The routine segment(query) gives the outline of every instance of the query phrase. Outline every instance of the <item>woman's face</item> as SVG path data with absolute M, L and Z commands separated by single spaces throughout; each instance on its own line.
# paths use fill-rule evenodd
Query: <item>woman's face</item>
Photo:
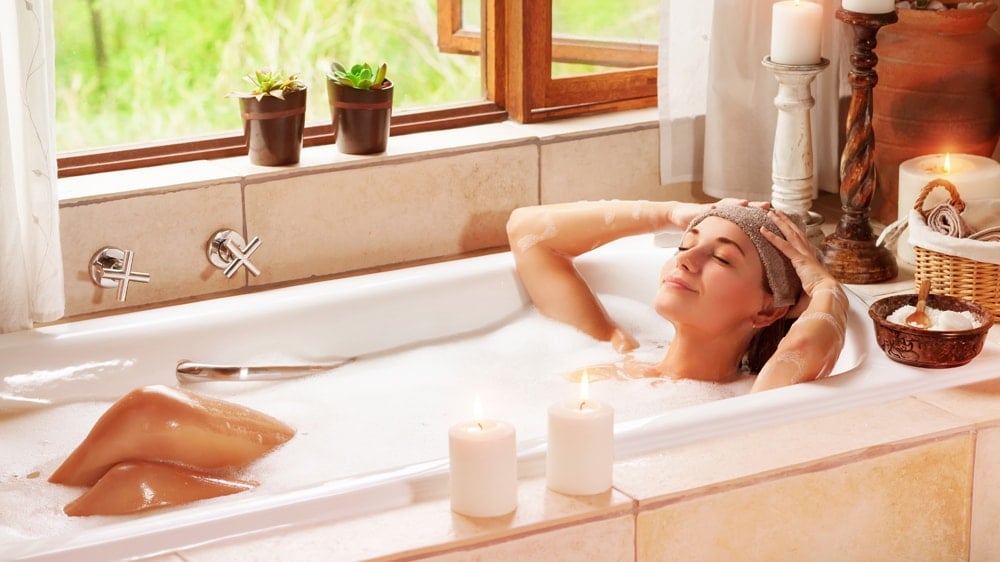
M 666 262 L 661 272 L 659 288 L 654 304 L 658 313 L 676 325 L 689 325 L 711 333 L 727 333 L 742 324 L 750 327 L 754 314 L 770 305 L 771 297 L 764 288 L 763 269 L 757 250 L 747 235 L 735 224 L 723 218 L 709 216 L 685 233 L 677 254 Z

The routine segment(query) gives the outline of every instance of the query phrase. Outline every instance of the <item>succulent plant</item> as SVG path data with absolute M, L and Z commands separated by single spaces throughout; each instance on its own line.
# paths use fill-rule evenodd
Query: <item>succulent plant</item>
M 377 89 L 382 89 L 386 78 L 387 64 L 383 63 L 376 69 L 367 63 L 355 64 L 349 70 L 339 62 L 333 61 L 330 70 L 326 75 L 336 83 L 344 86 L 362 90 Z
M 299 79 L 295 73 L 287 75 L 278 70 L 260 69 L 243 76 L 254 88 L 249 92 L 230 92 L 229 96 L 238 97 L 255 97 L 258 101 L 265 96 L 271 96 L 282 100 L 287 93 L 306 89 L 306 84 Z

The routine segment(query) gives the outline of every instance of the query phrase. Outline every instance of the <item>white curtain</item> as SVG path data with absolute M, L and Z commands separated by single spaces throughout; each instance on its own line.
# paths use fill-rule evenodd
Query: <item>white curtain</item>
M 64 309 L 63 277 L 59 225 L 54 127 L 55 123 L 54 52 L 52 9 L 52 0 L 5 0 L 0 3 L 0 146 L 0 333 L 29 328 L 36 322 L 52 321 L 62 316 Z
M 772 0 L 716 0 L 709 2 L 685 2 L 681 0 L 662 0 L 660 49 L 661 180 L 665 183 L 701 179 L 705 193 L 717 197 L 735 197 L 770 200 L 772 157 L 777 110 L 773 104 L 778 85 L 772 73 L 760 65 L 770 48 Z M 833 17 L 840 0 L 817 0 L 824 8 L 822 56 L 830 60 L 830 66 L 818 76 L 811 89 L 817 104 L 810 110 L 814 144 L 814 180 L 820 189 L 838 191 L 841 127 L 838 106 L 843 87 L 841 77 L 842 24 Z M 705 121 L 699 127 L 698 100 L 692 99 L 698 86 L 705 95 L 699 104 Z M 693 117 L 685 116 L 674 107 L 678 98 L 683 99 Z M 698 85 L 686 84 L 685 80 L 698 81 Z M 691 141 L 695 146 L 678 146 Z
M 660 124 L 660 169 L 661 183 L 666 184 L 685 181 L 697 181 L 702 179 L 703 150 L 705 145 L 704 132 L 707 95 L 709 44 L 713 13 L 711 1 L 661 0 L 660 29 L 658 60 L 658 104 Z

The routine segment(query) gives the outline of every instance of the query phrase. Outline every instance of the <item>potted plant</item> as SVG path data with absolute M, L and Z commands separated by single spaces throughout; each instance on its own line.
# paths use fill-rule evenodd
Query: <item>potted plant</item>
M 239 98 L 240 108 L 244 124 L 244 132 L 250 160 L 254 165 L 277 166 L 299 163 L 304 131 L 307 87 L 295 74 L 286 75 L 278 70 L 262 69 L 249 73 L 244 78 L 254 87 L 248 92 L 231 92 L 229 96 Z
M 385 62 L 376 69 L 367 63 L 355 64 L 349 69 L 338 62 L 333 62 L 327 74 L 327 90 L 331 113 L 334 136 L 338 149 L 344 154 L 370 154 L 384 152 L 387 145 L 390 126 L 393 91 L 393 82 L 386 78 L 387 66 Z

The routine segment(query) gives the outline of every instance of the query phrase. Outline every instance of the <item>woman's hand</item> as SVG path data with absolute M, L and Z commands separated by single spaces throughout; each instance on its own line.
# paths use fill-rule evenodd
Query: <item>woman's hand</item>
M 763 201 L 749 201 L 745 199 L 729 198 L 725 198 L 715 202 L 702 204 L 696 203 L 685 203 L 677 202 L 673 203 L 670 214 L 670 222 L 681 229 L 686 229 L 690 223 L 695 217 L 708 210 L 721 206 L 731 205 L 738 206 L 749 206 L 758 207 L 766 210 L 770 209 L 770 203 Z
M 782 252 L 791 262 L 802 284 L 803 290 L 806 294 L 811 296 L 817 287 L 826 282 L 838 283 L 835 279 L 820 261 L 815 249 L 809 241 L 804 231 L 791 218 L 781 211 L 774 210 L 768 215 L 784 236 L 783 239 L 765 228 L 761 228 L 761 233 L 768 241 Z

